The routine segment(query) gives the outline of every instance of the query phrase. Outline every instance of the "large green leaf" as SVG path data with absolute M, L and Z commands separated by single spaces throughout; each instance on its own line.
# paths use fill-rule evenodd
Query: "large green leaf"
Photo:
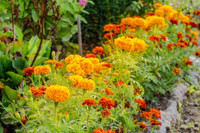
M 19 69 L 22 70 L 28 66 L 26 59 L 22 57 L 18 57 L 16 58 L 15 58 L 12 64 L 15 69 Z
M 8 57 L 4 55 L 0 55 L 0 78 L 4 78 L 5 77 L 5 73 L 8 71 L 14 71 L 13 67 L 12 66 L 12 60 L 8 58 Z
M 12 80 L 12 84 L 14 84 L 16 86 L 20 85 L 21 81 L 23 80 L 23 76 L 20 75 L 16 73 L 12 72 L 7 72 L 6 75 L 7 73 Z
M 6 54 L 6 47 L 4 43 L 2 42 L 0 42 L 0 52 L 2 52 L 2 54 Z
M 16 99 L 17 95 L 17 91 L 7 86 L 4 86 L 3 90 L 4 90 L 9 100 L 12 101 Z
M 38 21 L 38 17 L 36 12 L 33 8 L 32 11 L 32 17 L 35 23 L 36 22 Z

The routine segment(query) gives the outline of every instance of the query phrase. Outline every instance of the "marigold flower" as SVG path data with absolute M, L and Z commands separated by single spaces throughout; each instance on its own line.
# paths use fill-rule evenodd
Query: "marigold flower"
M 173 49 L 174 44 L 173 43 L 169 43 L 168 42 L 167 47 L 171 52 Z
M 170 21 L 171 24 L 175 24 L 178 25 L 178 20 L 173 18 L 171 18 Z
M 178 17 L 181 22 L 184 23 L 188 23 L 190 21 L 189 17 L 185 15 L 181 12 L 180 12 Z
M 182 38 L 183 38 L 183 33 L 179 32 L 178 31 L 177 36 L 179 39 Z
M 96 55 L 92 54 L 86 54 L 85 58 L 97 58 Z
M 109 68 L 113 68 L 113 65 L 109 63 L 103 63 L 102 66 L 105 67 Z
M 106 92 L 107 95 L 114 95 L 113 91 L 108 88 L 105 88 L 105 90 L 101 91 L 101 93 Z
M 112 109 L 110 108 L 114 107 L 114 101 L 110 98 L 102 97 L 101 99 L 100 97 L 99 104 L 97 105 L 101 105 L 103 107 L 107 107 L 108 109 Z
M 51 85 L 51 86 L 47 88 L 46 93 L 46 98 L 49 99 L 50 99 L 56 102 L 63 102 L 67 100 L 68 98 L 69 100 L 70 94 L 68 87 L 64 86 L 55 85 Z
M 44 91 L 42 92 L 46 91 L 46 87 L 45 86 L 41 86 L 40 88 L 39 86 L 39 90 Z
M 190 25 L 195 28 L 198 28 L 198 24 L 195 22 L 191 22 L 193 21 L 189 22 L 189 26 Z
M 139 127 L 140 128 L 146 130 L 148 129 L 146 125 L 147 124 L 145 124 L 141 122 L 138 123 Z
M 82 57 L 79 55 L 69 55 L 69 56 L 65 58 L 65 63 L 68 64 L 69 64 L 73 61 L 74 61 L 79 62 Z M 74 63 L 75 63 L 76 62 L 74 62 Z
M 141 114 L 140 112 L 140 116 L 145 118 L 146 120 L 150 120 L 152 118 L 151 113 L 152 112 L 143 111 Z
M 186 29 L 186 31 L 190 31 L 190 27 L 186 27 L 185 31 Z
M 145 108 L 146 108 L 146 102 L 144 100 L 140 99 L 137 99 L 133 101 L 138 103 L 140 107 Z
M 106 39 L 110 39 L 114 37 L 115 35 L 115 34 L 111 32 L 112 33 L 108 33 L 104 34 L 104 38 Z
M 134 91 L 134 95 L 139 95 L 141 93 L 139 89 L 137 88 L 136 88 L 132 91 Z
M 100 62 L 98 58 L 88 58 L 91 62 L 94 66 L 95 65 L 99 63 Z
M 0 89 L 4 88 L 1 84 L 0 86 Z
M 158 34 L 161 36 L 161 40 L 162 38 L 165 42 L 167 40 L 167 36 L 163 34 Z
M 160 125 L 161 127 L 162 123 L 157 120 L 153 119 L 150 121 L 150 122 L 152 126 L 156 125 Z
M 96 105 L 97 105 L 95 100 L 93 99 L 85 99 L 83 103 L 82 102 L 83 107 L 86 103 L 88 106 L 92 106 L 96 107 Z
M 180 75 L 180 70 L 178 68 L 174 68 L 173 71 L 176 75 Z
M 84 79 L 80 80 L 80 81 L 77 86 L 79 88 L 81 88 L 85 90 L 91 90 L 95 89 L 95 84 L 93 80 L 89 79 Z
M 198 33 L 194 31 L 191 30 L 190 32 L 193 36 L 198 37 Z
M 195 15 L 200 15 L 200 10 L 196 9 L 195 9 L 193 13 Z
M 104 31 L 113 31 L 114 30 L 116 25 L 114 24 L 108 24 L 104 26 Z
M 116 133 L 116 132 L 109 129 L 105 131 L 103 132 L 105 133 Z
M 126 25 L 124 24 L 119 24 L 118 26 L 117 24 L 114 30 L 116 34 L 120 34 L 121 32 L 124 33 L 125 31 Z
M 159 110 L 158 109 L 150 108 L 150 111 L 151 115 L 157 118 L 160 118 L 161 120 L 161 114 Z
M 93 71 L 93 67 L 94 69 L 93 63 L 88 59 L 83 60 L 80 64 L 81 66 L 81 68 L 85 73 L 85 75 L 88 75 L 92 73 Z
M 32 75 L 34 72 L 34 67 L 28 67 L 24 69 L 24 75 L 32 76 Z
M 115 85 L 117 88 L 118 86 L 122 88 L 125 83 L 121 80 L 120 80 L 116 82 Z
M 165 15 L 164 11 L 159 9 L 157 9 L 154 11 L 155 15 L 162 17 L 166 16 Z
M 136 28 L 139 27 L 145 29 L 148 27 L 148 26 L 145 19 L 136 17 L 134 19 L 133 17 L 131 24 L 132 28 Z
M 187 34 L 186 33 L 186 37 L 189 38 L 189 41 L 192 41 L 193 37 L 191 35 Z
M 158 3 L 154 3 L 154 8 L 155 8 L 163 6 L 162 4 Z
M 188 42 L 185 40 L 181 38 L 181 39 L 179 39 L 178 44 L 180 47 L 186 47 L 189 46 Z M 182 46 L 184 44 L 184 46 Z M 182 43 L 184 43 L 182 44 Z
M 106 108 L 107 109 L 102 110 L 101 114 L 103 118 L 104 117 L 108 118 L 112 113 L 113 112 L 111 112 Z
M 160 38 L 158 36 L 154 35 L 153 35 L 148 39 L 151 41 L 155 41 L 160 42 Z
M 44 91 L 40 89 L 36 89 L 35 87 L 31 87 L 30 89 L 33 95 L 34 94 L 37 98 L 39 96 L 43 96 L 44 95 Z
M 97 53 L 101 55 L 101 54 L 105 53 L 104 48 L 99 46 L 96 46 L 93 51 L 93 53 L 97 54 L 95 53 Z
M 104 133 L 104 130 L 101 128 L 97 128 L 99 129 L 95 129 L 94 128 L 93 133 Z
M 190 59 L 184 59 L 183 62 L 186 63 L 186 64 L 191 66 L 193 63 Z
M 191 41 L 192 44 L 196 46 L 198 46 L 198 42 L 196 41 Z
M 152 12 L 147 12 L 145 16 L 147 17 L 149 16 L 153 16 L 156 15 Z
M 166 27 L 168 25 L 165 23 L 165 19 L 163 17 L 155 16 L 150 16 L 146 18 L 147 25 L 151 28 L 151 27 L 156 26 L 157 26 L 162 29 Z
M 200 58 L 200 51 L 196 51 L 198 52 L 195 52 L 195 56 L 199 56 Z
M 124 104 L 125 108 L 130 108 L 130 102 L 129 101 L 125 101 Z
M 121 21 L 122 24 L 127 25 L 132 25 L 133 18 L 131 17 L 126 17 L 128 18 L 123 18 Z
M 77 87 L 79 83 L 83 78 L 82 76 L 76 75 L 72 75 L 68 77 L 69 78 L 67 79 L 72 81 L 72 85 L 73 87 Z
M 51 71 L 51 67 L 48 65 L 45 65 L 41 66 L 36 66 L 34 69 L 34 74 L 38 75 L 45 74 L 49 74 Z

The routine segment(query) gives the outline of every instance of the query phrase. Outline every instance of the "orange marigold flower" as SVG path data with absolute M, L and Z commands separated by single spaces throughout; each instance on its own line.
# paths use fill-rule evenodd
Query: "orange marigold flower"
M 84 89 L 85 90 L 91 90 L 95 89 L 95 84 L 93 80 L 91 79 L 83 79 L 79 81 L 77 87 L 80 88 Z
M 186 29 L 186 31 L 190 31 L 190 27 L 186 27 L 185 31 Z
M 34 69 L 34 74 L 38 75 L 43 74 L 49 74 L 51 71 L 51 67 L 48 65 L 45 65 L 41 66 L 36 66 Z
M 85 58 L 97 58 L 96 55 L 92 54 L 86 54 Z
M 188 42 L 185 40 L 181 38 L 181 39 L 178 40 L 178 43 L 184 43 L 186 47 L 189 46 Z M 181 45 L 180 47 L 182 47 Z
M 32 75 L 34 72 L 34 67 L 28 67 L 24 69 L 24 75 L 32 76 Z
M 108 33 L 104 34 L 104 38 L 106 39 L 110 39 L 114 37 L 115 35 L 115 34 L 111 32 L 112 33 Z
M 105 67 L 109 68 L 113 68 L 113 65 L 109 63 L 103 63 L 102 66 Z
M 117 88 L 118 86 L 122 88 L 124 84 L 124 82 L 120 80 L 116 82 L 115 85 Z
M 111 112 L 106 108 L 107 109 L 102 110 L 101 114 L 103 118 L 104 117 L 108 118 L 112 113 L 113 112 Z
M 153 35 L 148 39 L 151 41 L 155 41 L 160 42 L 160 38 L 158 36 L 154 35 Z
M 99 129 L 95 129 L 94 128 L 93 133 L 104 133 L 104 130 L 101 128 L 97 128 Z
M 156 125 L 160 125 L 161 127 L 162 123 L 157 120 L 153 119 L 150 121 L 150 122 L 152 126 Z
M 180 70 L 178 68 L 174 68 L 173 71 L 176 75 L 180 75 Z
M 178 24 L 178 20 L 173 18 L 171 20 L 170 18 L 170 23 L 173 24 L 179 25 Z
M 200 51 L 196 51 L 198 52 L 195 52 L 195 56 L 200 56 Z
M 192 27 L 197 28 L 198 28 L 198 24 L 195 22 L 190 21 L 192 22 L 189 23 Z
M 31 87 L 30 89 L 33 95 L 34 94 L 37 98 L 39 96 L 43 96 L 44 95 L 44 91 L 40 89 L 36 89 L 35 87 Z
M 150 108 L 150 111 L 151 115 L 157 118 L 160 118 L 161 120 L 161 114 L 159 110 L 158 109 Z
M 20 119 L 23 124 L 26 124 L 28 120 L 27 121 L 26 117 L 23 117 Z
M 92 106 L 96 107 L 96 101 L 93 99 L 85 99 L 83 103 L 82 102 L 83 107 L 86 103 L 88 106 Z
M 101 55 L 101 54 L 105 53 L 105 51 L 103 47 L 97 46 L 96 46 L 93 51 L 93 53 L 97 54 L 95 53 L 97 53 Z
M 169 43 L 168 45 L 167 43 L 167 47 L 171 52 L 173 49 L 174 44 L 173 43 Z
M 193 13 L 195 15 L 200 15 L 200 10 L 196 9 L 195 9 Z
M 140 122 L 136 125 L 139 125 L 139 128 L 146 130 L 148 129 L 146 125 L 147 124 L 145 124 L 141 122 Z
M 110 108 L 114 107 L 114 101 L 110 98 L 102 97 L 101 99 L 100 97 L 99 104 L 97 105 L 101 105 L 103 107 L 107 107 L 108 109 L 112 109 Z
M 113 31 L 115 29 L 116 25 L 114 24 L 108 24 L 104 26 L 104 31 Z
M 141 93 L 139 89 L 137 88 L 136 88 L 132 91 L 134 91 L 134 95 L 139 95 Z
M 179 39 L 182 38 L 183 38 L 183 33 L 179 32 L 178 31 L 177 36 Z
M 190 59 L 184 59 L 183 62 L 186 63 L 186 64 L 191 66 L 193 63 Z
M 137 99 L 133 101 L 138 103 L 140 107 L 145 108 L 146 108 L 146 102 L 144 100 L 140 99 Z
M 44 91 L 42 92 L 46 91 L 46 87 L 45 86 L 41 86 L 40 88 L 39 86 L 39 90 Z
M 106 92 L 107 95 L 114 95 L 113 91 L 108 88 L 105 88 L 105 90 L 101 91 L 101 93 Z
M 46 93 L 46 98 L 50 99 L 56 102 L 63 102 L 67 100 L 68 98 L 69 100 L 70 94 L 68 87 L 64 86 L 55 85 L 51 85 L 51 86 L 47 88 Z
M 191 41 L 192 44 L 196 46 L 198 46 L 198 42 L 196 41 Z
M 147 12 L 145 16 L 147 17 L 149 16 L 153 16 L 156 15 L 152 12 Z
M 186 33 L 186 37 L 190 38 L 189 39 L 189 41 L 192 41 L 193 37 L 191 35 L 187 34 Z
M 154 3 L 154 8 L 155 8 L 163 6 L 162 4 L 158 3 Z
M 117 24 L 114 30 L 116 34 L 120 34 L 121 32 L 124 33 L 125 31 L 126 25 L 124 24 L 119 24 L 118 26 Z
M 55 68 L 55 69 L 62 68 L 64 65 L 64 63 L 57 61 Z
M 161 40 L 162 38 L 165 42 L 167 39 L 166 35 L 162 34 L 158 34 L 161 36 Z
M 146 120 L 150 120 L 152 118 L 151 113 L 152 112 L 143 111 L 141 114 L 140 112 L 140 116 L 145 118 Z
M 105 133 L 116 133 L 116 132 L 109 129 L 105 131 L 103 132 Z

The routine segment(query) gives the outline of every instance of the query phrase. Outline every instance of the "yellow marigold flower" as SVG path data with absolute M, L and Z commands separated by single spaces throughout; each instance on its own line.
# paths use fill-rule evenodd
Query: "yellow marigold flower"
M 99 59 L 97 58 L 88 58 L 94 65 L 99 63 Z
M 49 74 L 51 71 L 51 67 L 48 65 L 45 65 L 41 66 L 36 66 L 34 69 L 34 74 L 38 75 L 43 74 Z
M 198 33 L 194 31 L 191 30 L 190 33 L 196 37 L 198 37 Z
M 68 78 L 71 82 L 72 80 L 72 85 L 75 87 L 77 87 L 79 82 L 83 79 L 83 77 L 78 75 L 71 75 L 73 76 L 69 76 Z
M 101 73 L 103 69 L 102 63 L 99 63 L 94 65 L 94 70 L 93 68 L 94 73 Z
M 155 3 L 154 6 L 154 8 L 160 7 L 163 6 L 163 5 L 159 3 Z
M 166 16 L 165 15 L 164 11 L 159 9 L 156 9 L 154 13 L 155 13 L 155 15 L 162 17 Z
M 79 70 L 74 73 L 75 75 L 84 76 L 86 75 L 84 70 Z
M 146 22 L 145 19 L 141 18 L 138 18 L 136 17 L 132 19 L 132 25 L 130 25 L 134 28 L 140 27 L 144 29 L 146 29 L 148 27 Z
M 146 50 L 147 46 L 148 47 L 150 46 L 146 44 L 145 41 L 137 38 L 133 38 L 134 48 L 135 51 L 142 51 Z
M 161 28 L 163 28 L 168 25 L 165 23 L 165 19 L 163 17 L 155 16 L 150 16 L 146 18 L 147 23 L 149 27 L 152 27 L 156 25 L 160 27 Z
M 77 72 L 75 71 L 81 70 L 81 66 L 79 64 L 73 63 L 75 64 L 68 64 L 66 67 L 66 71 L 72 73 Z
M 70 96 L 70 93 L 68 87 L 64 86 L 55 85 L 51 85 L 48 89 L 47 87 L 46 93 L 46 97 L 47 99 L 51 99 L 56 102 L 63 102 L 67 100 Z
M 167 19 L 169 20 L 174 19 L 178 17 L 178 11 L 174 10 L 173 11 L 167 14 Z
M 132 25 L 133 18 L 131 17 L 126 17 L 128 18 L 123 18 L 121 21 L 122 24 L 128 25 Z
M 81 64 L 81 69 L 84 70 L 85 74 L 88 75 L 92 73 L 93 71 L 93 66 L 92 62 L 88 59 L 86 59 L 82 61 Z
M 181 12 L 180 12 L 178 17 L 179 19 L 182 23 L 186 23 L 190 22 L 190 21 L 189 17 L 188 17 Z
M 83 58 L 79 55 L 69 55 L 69 56 L 65 58 L 65 62 L 66 64 L 70 64 L 71 61 L 77 58 Z
M 163 10 L 165 14 L 167 14 L 173 11 L 174 10 L 172 6 L 168 5 L 164 5 L 165 6 L 161 6 L 159 9 L 159 10 Z
M 55 60 L 49 60 L 44 63 L 52 64 L 56 64 L 58 62 Z
M 95 84 L 93 80 L 89 79 L 82 79 L 78 84 L 78 86 L 76 87 L 81 88 L 85 90 L 91 90 L 95 89 Z

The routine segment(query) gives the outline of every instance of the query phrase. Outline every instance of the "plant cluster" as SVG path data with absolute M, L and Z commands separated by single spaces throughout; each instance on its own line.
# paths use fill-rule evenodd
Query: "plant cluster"
M 120 24 L 109 24 L 104 27 L 105 35 L 105 41 L 104 45 L 95 47 L 94 50 L 83 57 L 79 55 L 70 55 L 62 60 L 58 60 L 58 55 L 54 53 L 52 55 L 53 59 L 49 60 L 43 60 L 39 64 L 32 66 L 30 61 L 27 66 L 22 66 L 19 71 L 12 61 L 13 54 L 10 53 L 7 41 L 2 42 L 0 46 L 4 48 L 0 56 L 0 67 L 5 68 L 5 72 L 10 71 L 14 74 L 13 79 L 18 79 L 15 75 L 20 72 L 23 76 L 19 84 L 16 85 L 15 92 L 6 92 L 10 82 L 4 82 L 9 80 L 10 73 L 7 73 L 8 80 L 1 75 L 0 86 L 1 92 L 5 93 L 2 98 L 1 106 L 3 110 L 1 114 L 2 125 L 6 127 L 6 125 L 15 125 L 15 132 L 81 132 L 106 133 L 135 132 L 145 131 L 149 128 L 155 129 L 162 124 L 159 120 L 161 118 L 161 114 L 159 110 L 153 108 L 149 108 L 144 99 L 155 101 L 156 95 L 164 94 L 171 89 L 173 84 L 178 81 L 181 82 L 188 74 L 188 70 L 194 68 L 193 61 L 188 58 L 192 53 L 200 57 L 200 52 L 197 47 L 198 33 L 198 24 L 192 20 L 192 16 L 185 15 L 179 10 L 175 10 L 171 6 L 154 3 L 155 11 L 147 13 L 144 18 L 138 16 L 123 18 Z M 8 68 L 5 59 L 11 60 Z M 28 45 L 24 45 L 23 50 L 28 47 L 33 47 Z M 196 10 L 194 15 L 199 15 Z M 26 55 L 28 53 L 23 51 L 21 52 Z M 12 49 L 14 45 L 10 44 Z

